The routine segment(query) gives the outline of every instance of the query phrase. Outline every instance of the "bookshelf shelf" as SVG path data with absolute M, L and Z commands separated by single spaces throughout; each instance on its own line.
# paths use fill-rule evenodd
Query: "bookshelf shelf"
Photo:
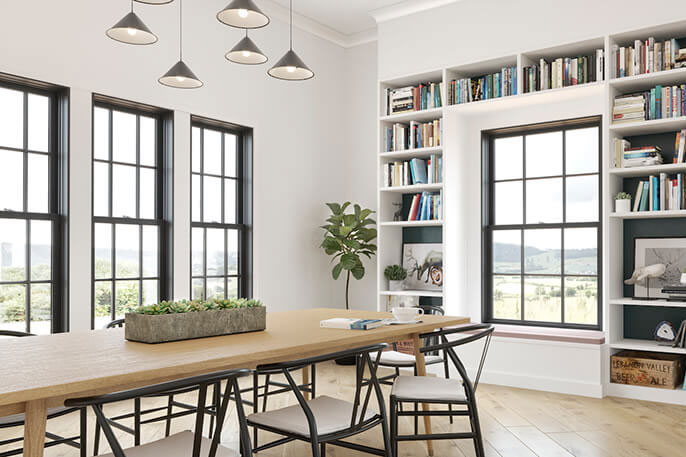
M 443 292 L 430 291 L 414 290 L 403 290 L 399 291 L 380 291 L 379 294 L 383 296 L 406 296 L 429 297 L 443 297 Z
M 389 122 L 394 123 L 399 122 L 420 121 L 426 121 L 435 120 L 441 118 L 443 113 L 443 107 L 433 108 L 424 110 L 381 116 L 380 119 L 383 122 Z
M 378 155 L 383 159 L 387 159 L 391 160 L 400 159 L 423 158 L 429 157 L 432 155 L 441 155 L 443 150 L 442 146 L 437 146 L 435 147 L 431 147 L 411 149 L 404 150 L 398 151 L 382 152 Z
M 628 136 L 641 135 L 674 131 L 680 130 L 686 128 L 686 116 L 683 116 L 675 118 L 657 119 L 652 120 L 632 122 L 620 124 L 614 124 L 610 125 L 609 130 L 614 133 L 621 136 Z
M 651 340 L 629 339 L 622 339 L 608 345 L 613 349 L 620 349 L 667 353 L 686 354 L 686 348 L 674 348 L 670 346 L 664 346 L 658 345 L 656 341 Z
M 424 220 L 422 221 L 398 221 L 380 222 L 379 225 L 386 227 L 419 227 L 440 226 L 444 225 L 442 220 Z
M 409 193 L 413 193 L 427 191 L 427 192 L 434 191 L 440 191 L 443 187 L 443 183 L 437 183 L 435 184 L 419 184 L 404 186 L 383 187 L 379 189 L 382 192 Z
M 646 300 L 634 299 L 630 297 L 623 297 L 625 298 L 612 299 L 608 300 L 610 305 L 621 306 L 642 306 L 661 307 L 665 307 L 686 308 L 686 302 L 668 301 L 663 299 L 653 300 Z
M 629 398 L 641 400 L 654 401 L 684 405 L 686 402 L 686 393 L 681 385 L 674 389 L 664 389 L 653 387 L 611 383 L 607 385 L 606 394 L 612 396 Z
M 619 78 L 614 78 L 609 81 L 610 86 L 627 93 L 653 87 L 657 85 L 670 85 L 683 84 L 686 80 L 686 68 L 681 68 L 677 69 L 667 70 L 661 72 L 647 73 L 639 75 Z
M 674 173 L 686 172 L 686 163 L 679 163 L 677 164 L 668 164 L 649 166 L 626 168 L 615 168 L 609 170 L 609 174 L 624 177 L 637 177 L 655 175 L 661 173 L 673 174 Z
M 671 218 L 686 218 L 686 210 L 667 210 L 663 211 L 641 211 L 637 212 L 617 213 L 616 212 L 610 213 L 610 218 L 627 219 L 648 219 Z

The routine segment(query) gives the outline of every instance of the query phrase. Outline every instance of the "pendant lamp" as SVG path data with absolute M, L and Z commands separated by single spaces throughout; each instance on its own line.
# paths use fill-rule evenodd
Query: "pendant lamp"
M 182 0 L 179 0 L 179 61 L 171 67 L 168 72 L 157 80 L 163 85 L 175 88 L 190 89 L 202 87 L 203 83 L 183 61 L 182 54 L 183 33 L 182 20 Z
M 143 22 L 133 11 L 133 0 L 131 2 L 131 11 L 112 27 L 106 31 L 106 35 L 112 39 L 123 43 L 137 45 L 148 45 L 157 42 L 158 38 Z
M 310 70 L 293 49 L 293 13 L 292 0 L 290 2 L 290 49 L 268 72 L 269 75 L 278 79 L 293 81 L 310 79 L 314 77 L 314 72 Z
M 217 14 L 217 18 L 220 22 L 233 27 L 251 29 L 264 27 L 269 24 L 270 20 L 257 6 L 253 0 L 232 0 L 224 9 Z
M 248 31 L 246 28 L 246 36 L 238 42 L 238 44 L 231 49 L 225 56 L 229 61 L 236 63 L 247 65 L 258 65 L 267 62 L 268 59 L 257 46 L 248 36 Z

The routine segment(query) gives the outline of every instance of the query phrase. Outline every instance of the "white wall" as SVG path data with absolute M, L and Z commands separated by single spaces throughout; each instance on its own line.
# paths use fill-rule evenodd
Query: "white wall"
M 255 178 L 254 219 L 255 226 L 254 253 L 255 295 L 263 300 L 271 310 L 338 305 L 343 301 L 332 301 L 332 292 L 341 292 L 329 275 L 328 259 L 319 249 L 321 221 L 326 215 L 325 201 L 345 199 L 345 158 L 341 128 L 344 124 L 344 48 L 295 29 L 294 47 L 317 75 L 309 82 L 287 83 L 266 76 L 268 66 L 248 67 L 228 63 L 223 54 L 241 38 L 243 32 L 224 26 L 214 18 L 224 2 L 184 2 L 185 35 L 184 59 L 205 84 L 203 89 L 185 91 L 162 87 L 156 81 L 177 59 L 178 2 L 163 6 L 135 5 L 135 10 L 161 40 L 153 46 L 133 47 L 114 42 L 105 36 L 105 31 L 129 10 L 128 0 L 109 1 L 75 0 L 4 1 L 0 18 L 0 71 L 63 85 L 72 88 L 71 110 L 70 287 L 72 329 L 88 329 L 90 312 L 90 184 L 90 105 L 93 92 L 176 110 L 175 145 L 176 170 L 175 287 L 177 298 L 188 294 L 189 235 L 187 221 L 180 219 L 188 213 L 188 145 L 188 115 L 195 114 L 253 127 L 255 136 L 254 163 Z M 274 19 L 268 27 L 250 34 L 273 63 L 287 50 L 288 26 Z

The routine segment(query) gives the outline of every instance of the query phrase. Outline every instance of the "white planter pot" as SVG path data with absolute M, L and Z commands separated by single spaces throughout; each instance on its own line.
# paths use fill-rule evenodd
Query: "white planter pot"
M 404 281 L 402 280 L 389 280 L 389 291 L 398 291 L 403 290 L 403 285 Z
M 630 212 L 631 210 L 631 200 L 627 199 L 621 199 L 619 200 L 615 200 L 615 211 L 618 213 L 623 213 Z
M 681 276 L 680 282 L 683 284 L 686 284 L 686 273 L 682 273 Z

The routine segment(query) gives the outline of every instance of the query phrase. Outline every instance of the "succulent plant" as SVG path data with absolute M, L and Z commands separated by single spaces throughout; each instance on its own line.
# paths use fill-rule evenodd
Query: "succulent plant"
M 398 281 L 406 279 L 407 275 L 407 270 L 400 265 L 390 265 L 385 268 L 384 272 L 384 276 L 389 280 L 394 281 Z
M 212 299 L 204 301 L 196 300 L 162 301 L 160 303 L 142 306 L 131 311 L 140 314 L 153 315 L 176 314 L 226 309 L 259 307 L 263 306 L 262 302 L 256 299 L 234 298 L 229 299 Z

